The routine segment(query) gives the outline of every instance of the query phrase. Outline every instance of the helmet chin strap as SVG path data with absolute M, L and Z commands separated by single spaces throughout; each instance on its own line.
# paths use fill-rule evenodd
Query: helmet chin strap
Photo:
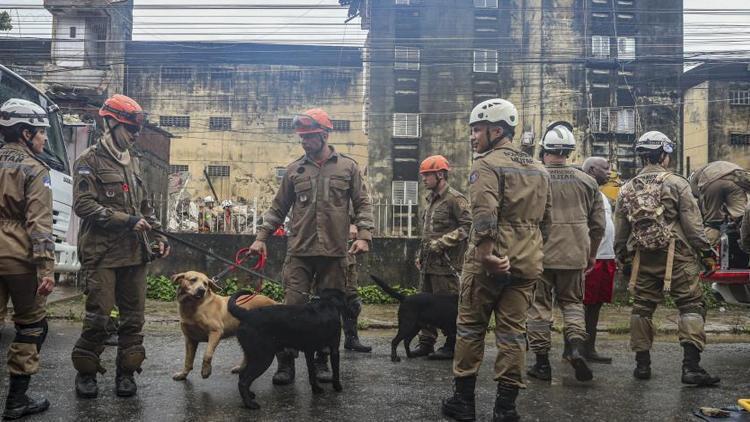
M 35 129 L 25 129 L 28 130 L 31 134 L 31 138 L 27 140 L 24 135 L 24 142 L 29 149 L 33 151 L 33 140 L 37 133 L 38 133 L 38 129 L 34 128 Z
M 128 151 L 134 144 L 134 142 L 129 142 L 126 140 L 120 140 L 120 136 L 116 136 L 113 129 L 117 126 L 117 123 L 114 127 L 110 126 L 109 119 L 105 119 L 105 124 L 114 142 L 114 146 L 122 152 Z
M 321 153 L 325 145 L 325 141 L 324 137 L 322 133 L 318 133 L 317 135 L 318 135 L 320 142 L 320 146 L 314 153 L 314 155 L 317 155 Z

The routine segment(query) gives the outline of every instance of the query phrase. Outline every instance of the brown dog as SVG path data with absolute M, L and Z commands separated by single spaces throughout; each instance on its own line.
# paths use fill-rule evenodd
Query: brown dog
M 173 379 L 178 381 L 185 380 L 192 368 L 199 342 L 208 342 L 202 363 L 201 374 L 202 378 L 208 378 L 212 370 L 211 363 L 215 350 L 221 339 L 236 335 L 240 322 L 228 312 L 228 297 L 219 295 L 214 292 L 219 290 L 215 283 L 203 273 L 194 271 L 190 271 L 173 275 L 172 282 L 178 286 L 177 295 L 181 321 L 181 328 L 185 337 L 186 347 L 184 370 L 173 375 Z M 262 295 L 257 295 L 248 300 L 238 300 L 238 305 L 246 310 L 279 304 L 269 297 Z M 232 369 L 233 374 L 237 372 L 245 365 L 244 359 L 242 365 Z

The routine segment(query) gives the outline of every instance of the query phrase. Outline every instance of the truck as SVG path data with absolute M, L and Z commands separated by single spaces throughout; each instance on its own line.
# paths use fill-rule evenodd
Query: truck
M 77 257 L 77 249 L 67 241 L 67 234 L 70 228 L 72 213 L 73 181 L 62 129 L 62 118 L 59 107 L 41 90 L 5 66 L 0 65 L 0 105 L 11 98 L 20 98 L 36 103 L 49 112 L 50 126 L 47 131 L 48 141 L 40 158 L 49 166 L 53 201 L 53 234 L 55 241 L 55 278 L 59 279 L 60 274 L 77 272 L 81 267 Z M 0 139 L 0 146 L 4 142 Z

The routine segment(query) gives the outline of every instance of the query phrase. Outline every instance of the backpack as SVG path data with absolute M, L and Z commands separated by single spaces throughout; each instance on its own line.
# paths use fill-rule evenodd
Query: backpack
M 661 198 L 662 187 L 665 179 L 670 173 L 664 172 L 657 174 L 655 178 L 650 174 L 638 176 L 630 181 L 621 191 L 621 204 L 631 225 L 631 233 L 638 247 L 644 250 L 662 250 L 668 247 L 673 237 L 671 230 L 672 224 L 667 225 L 664 216 L 664 208 Z

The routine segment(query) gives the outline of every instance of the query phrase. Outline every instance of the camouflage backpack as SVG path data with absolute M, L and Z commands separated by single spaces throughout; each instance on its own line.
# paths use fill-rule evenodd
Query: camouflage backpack
M 621 204 L 631 225 L 631 233 L 638 247 L 644 250 L 662 250 L 668 247 L 673 237 L 671 230 L 672 224 L 667 225 L 664 216 L 664 207 L 661 200 L 661 194 L 664 180 L 670 173 L 662 172 L 653 177 L 653 173 L 636 177 L 621 190 Z

